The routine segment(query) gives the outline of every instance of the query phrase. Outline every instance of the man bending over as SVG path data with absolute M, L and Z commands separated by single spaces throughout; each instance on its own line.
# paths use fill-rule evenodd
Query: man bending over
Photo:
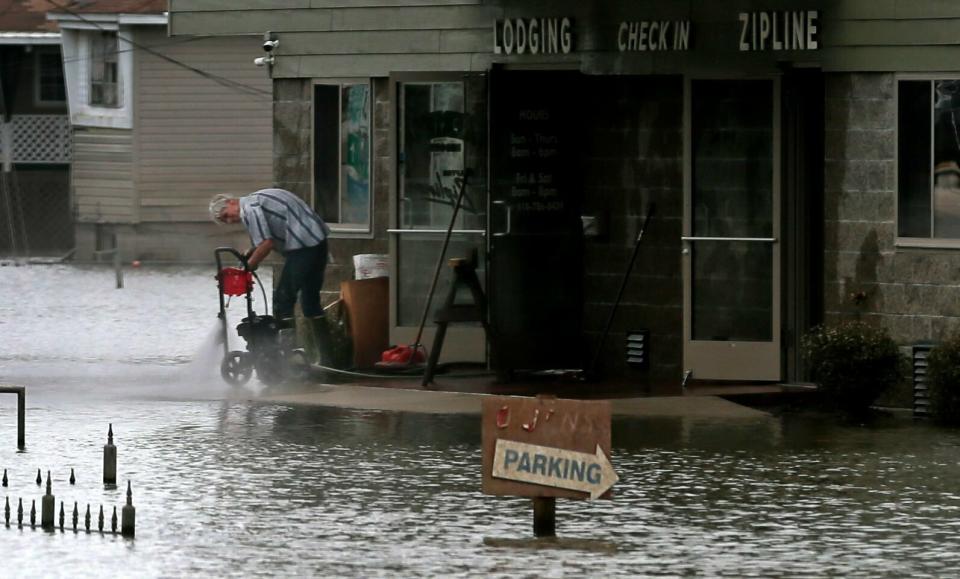
M 302 314 L 312 322 L 322 351 L 327 344 L 327 331 L 320 300 L 320 292 L 323 284 L 327 259 L 327 238 L 330 230 L 319 215 L 301 199 L 292 193 L 282 189 L 273 188 L 260 190 L 239 198 L 221 194 L 213 197 L 209 207 L 211 216 L 217 224 L 233 224 L 242 222 L 250 236 L 253 246 L 247 254 L 247 267 L 253 271 L 274 249 L 285 257 L 284 265 L 273 294 L 273 311 L 282 328 L 292 328 L 294 307 L 299 293 Z

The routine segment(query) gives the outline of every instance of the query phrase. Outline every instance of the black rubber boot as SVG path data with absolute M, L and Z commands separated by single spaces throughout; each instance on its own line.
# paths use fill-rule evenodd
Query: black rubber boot
M 313 330 L 313 334 L 316 344 L 318 358 L 321 365 L 330 367 L 334 362 L 333 357 L 331 332 L 328 319 L 324 316 L 318 316 L 310 319 Z
M 297 340 L 296 319 L 292 318 L 284 318 L 278 321 L 278 344 L 282 352 L 287 352 L 291 351 L 297 347 Z

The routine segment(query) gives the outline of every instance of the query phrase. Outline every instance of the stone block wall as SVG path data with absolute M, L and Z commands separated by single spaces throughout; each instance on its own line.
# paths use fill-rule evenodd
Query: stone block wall
M 825 322 L 830 323 L 857 318 L 887 328 L 906 354 L 913 343 L 928 341 L 937 342 L 960 329 L 960 251 L 953 249 L 935 249 L 896 247 L 896 80 L 892 74 L 826 74 L 825 141 L 825 217 L 824 286 Z M 863 301 L 858 305 L 858 293 Z
M 389 223 L 389 189 L 392 172 L 389 160 L 390 111 L 388 79 L 384 78 L 372 79 L 372 91 L 374 102 L 372 164 L 373 225 L 374 233 L 373 238 L 339 237 L 334 233 L 329 243 L 332 260 L 327 268 L 323 292 L 325 304 L 339 296 L 340 281 L 352 279 L 354 274 L 352 255 L 364 253 L 388 253 L 388 240 L 386 230 Z M 274 83 L 274 181 L 276 186 L 287 189 L 306 199 L 312 197 L 312 83 L 310 79 L 276 79 Z
M 588 91 L 592 101 L 587 111 L 587 138 L 583 148 L 584 214 L 599 216 L 603 235 L 585 240 L 585 326 L 589 356 L 593 354 L 629 262 L 648 203 L 655 202 L 658 209 L 643 238 L 634 267 L 601 356 L 600 367 L 604 376 L 655 386 L 678 383 L 681 377 L 683 300 L 680 244 L 683 204 L 683 85 L 681 77 L 588 77 Z M 650 329 L 650 369 L 642 372 L 626 365 L 626 332 Z

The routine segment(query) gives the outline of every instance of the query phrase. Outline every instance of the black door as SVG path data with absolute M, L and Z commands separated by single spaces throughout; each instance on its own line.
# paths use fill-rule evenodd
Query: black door
M 490 161 L 491 172 L 490 211 L 490 290 L 491 319 L 498 341 L 502 367 L 511 370 L 582 367 L 583 245 L 581 218 L 581 190 L 578 148 L 581 143 L 578 109 L 581 75 L 571 72 L 519 71 L 494 70 L 491 74 Z

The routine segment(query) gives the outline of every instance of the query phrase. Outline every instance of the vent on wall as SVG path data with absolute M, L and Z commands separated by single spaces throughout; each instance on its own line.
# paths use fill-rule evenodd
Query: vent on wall
M 626 348 L 627 362 L 630 367 L 638 369 L 647 369 L 649 366 L 649 352 L 648 348 L 649 336 L 649 330 L 627 331 L 626 338 Z
M 932 344 L 919 344 L 912 347 L 913 395 L 913 413 L 915 417 L 922 417 L 924 418 L 929 416 L 929 397 L 927 375 L 927 358 L 933 346 Z

